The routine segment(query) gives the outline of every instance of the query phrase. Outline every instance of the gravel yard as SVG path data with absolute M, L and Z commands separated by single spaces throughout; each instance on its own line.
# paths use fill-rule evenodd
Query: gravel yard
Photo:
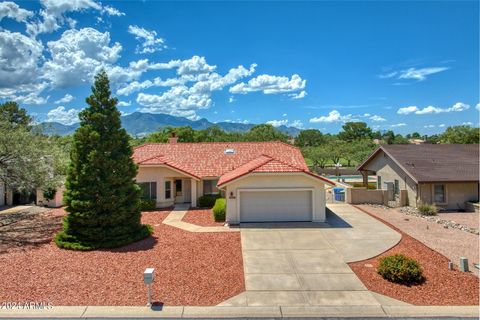
M 201 226 L 223 226 L 225 222 L 215 222 L 213 216 L 212 210 L 210 209 L 196 208 L 191 208 L 193 209 L 189 209 L 183 218 L 182 221 Z
M 384 221 L 388 225 L 392 227 L 402 234 L 402 239 L 397 245 L 379 256 L 367 260 L 351 263 L 349 265 L 355 273 L 362 281 L 369 290 L 379 293 L 416 305 L 479 305 L 479 285 L 478 278 L 471 273 L 466 273 L 455 270 L 451 271 L 447 269 L 448 262 L 447 258 L 435 251 L 429 248 L 421 242 L 410 236 L 394 225 Z M 382 278 L 376 271 L 380 258 L 397 253 L 401 253 L 418 261 L 423 269 L 426 280 L 423 284 L 419 285 L 408 286 L 392 283 Z M 368 209 L 369 213 L 372 208 L 368 206 L 358 206 L 364 209 Z M 378 217 L 379 213 L 371 215 Z
M 152 237 L 118 249 L 86 252 L 71 251 L 59 249 L 52 241 L 35 247 L 29 246 L 20 251 L 15 245 L 0 254 L 0 284 L 0 301 L 39 301 L 50 302 L 54 305 L 146 305 L 146 287 L 143 283 L 142 274 L 146 267 L 155 267 L 155 279 L 153 287 L 153 298 L 156 303 L 168 305 L 215 305 L 245 290 L 240 239 L 240 233 L 192 233 L 162 224 L 162 220 L 168 215 L 169 211 L 152 211 L 143 213 L 142 222 L 154 226 L 154 233 Z M 46 218 L 56 218 L 58 230 L 61 225 L 60 218 L 65 212 L 54 210 L 49 212 Z M 50 239 L 55 232 L 50 231 Z
M 389 209 L 368 205 L 357 205 L 356 207 L 369 213 L 391 224 L 402 231 L 420 241 L 429 247 L 440 253 L 452 261 L 458 267 L 460 257 L 467 257 L 469 260 L 469 268 L 475 275 L 479 276 L 479 270 L 474 267 L 472 263 L 479 263 L 479 236 L 459 229 L 445 228 L 441 225 L 416 216 L 408 215 L 399 211 L 399 209 Z M 477 219 L 474 213 L 443 213 L 442 218 L 446 215 L 455 215 L 457 218 L 460 214 L 464 214 L 463 218 L 471 223 L 473 219 Z M 459 218 L 453 221 L 460 222 Z M 478 220 L 477 221 L 477 229 L 478 227 Z

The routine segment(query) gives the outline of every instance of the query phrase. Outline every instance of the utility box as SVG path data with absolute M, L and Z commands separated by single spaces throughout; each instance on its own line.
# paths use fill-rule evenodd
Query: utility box
M 144 272 L 144 283 L 147 284 L 151 284 L 153 283 L 154 275 L 154 268 L 146 268 Z

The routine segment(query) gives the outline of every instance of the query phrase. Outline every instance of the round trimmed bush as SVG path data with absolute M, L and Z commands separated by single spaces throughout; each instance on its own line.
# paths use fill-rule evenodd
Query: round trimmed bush
M 225 221 L 226 213 L 226 199 L 222 198 L 220 198 L 216 200 L 215 204 L 212 209 L 214 220 L 217 222 Z
M 420 265 L 417 261 L 402 254 L 393 255 L 381 258 L 377 271 L 383 278 L 392 282 L 403 284 L 418 284 L 424 282 L 423 271 Z

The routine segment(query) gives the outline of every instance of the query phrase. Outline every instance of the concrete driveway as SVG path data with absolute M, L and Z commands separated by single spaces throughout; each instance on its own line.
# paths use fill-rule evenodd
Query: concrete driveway
M 369 292 L 363 284 L 348 266 L 347 262 L 363 260 L 378 255 L 398 243 L 401 235 L 373 218 L 349 205 L 341 204 L 328 205 L 330 211 L 327 216 L 328 223 L 265 223 L 241 225 L 241 236 L 246 288 L 245 292 L 222 303 L 223 306 L 379 306 L 386 303 L 392 305 L 404 303 Z

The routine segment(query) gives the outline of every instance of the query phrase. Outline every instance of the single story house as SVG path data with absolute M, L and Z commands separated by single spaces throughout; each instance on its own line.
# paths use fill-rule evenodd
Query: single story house
M 377 175 L 377 189 L 390 190 L 393 199 L 399 196 L 401 190 L 406 190 L 406 201 L 407 205 L 415 207 L 421 204 L 433 204 L 445 209 L 465 209 L 465 202 L 479 200 L 479 144 L 424 144 L 410 145 L 380 145 L 357 169 L 362 173 L 365 186 L 368 180 L 368 175 Z
M 325 221 L 325 185 L 335 185 L 329 180 L 310 172 L 299 149 L 283 142 L 223 142 L 201 143 L 178 143 L 174 136 L 168 143 L 148 143 L 135 148 L 133 158 L 139 167 L 136 179 L 148 197 L 155 200 L 158 207 L 166 207 L 179 203 L 189 203 L 195 208 L 199 196 L 221 192 L 227 199 L 226 221 L 230 223 L 270 221 Z

